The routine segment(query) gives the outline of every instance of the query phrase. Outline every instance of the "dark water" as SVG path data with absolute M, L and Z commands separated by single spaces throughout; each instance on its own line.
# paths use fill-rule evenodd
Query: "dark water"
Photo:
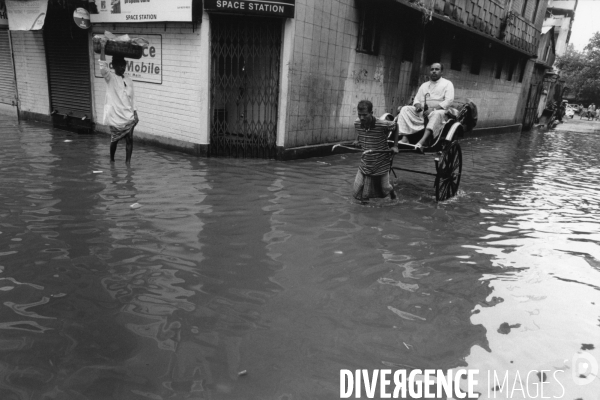
M 578 386 L 570 376 L 575 369 L 587 376 L 590 370 L 572 364 L 584 354 L 600 360 L 600 226 L 599 139 L 594 135 L 564 132 L 500 135 L 463 141 L 464 173 L 459 197 L 444 203 L 435 203 L 431 178 L 412 174 L 401 175 L 397 181 L 400 202 L 379 201 L 364 207 L 351 200 L 350 190 L 358 162 L 357 154 L 289 162 L 197 158 L 136 144 L 131 169 L 124 166 L 124 146 L 119 147 L 115 166 L 108 164 L 108 137 L 77 135 L 36 125 L 18 125 L 0 122 L 2 145 L 0 160 L 0 399 L 338 399 L 340 369 L 476 368 L 481 371 L 477 390 L 483 399 L 490 398 L 486 371 L 509 372 L 511 388 L 519 372 L 524 384 L 530 370 L 566 371 L 546 386 L 544 395 L 568 399 L 599 399 L 600 381 Z M 408 158 L 413 167 L 431 170 L 434 162 L 428 155 Z M 529 389 L 540 382 L 534 377 L 529 379 Z M 518 391 L 507 398 L 526 398 Z

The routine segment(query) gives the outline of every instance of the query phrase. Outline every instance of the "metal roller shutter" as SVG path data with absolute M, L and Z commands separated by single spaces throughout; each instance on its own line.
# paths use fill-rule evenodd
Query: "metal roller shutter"
M 16 92 L 14 74 L 14 68 L 11 48 L 9 40 L 9 31 L 2 29 L 0 32 L 0 103 L 15 105 L 16 103 Z
M 73 9 L 49 5 L 48 13 L 44 29 L 44 37 L 47 61 L 51 108 L 54 116 L 69 116 L 80 120 L 84 118 L 90 123 L 92 118 L 92 107 L 90 78 L 89 43 L 88 31 L 78 28 L 73 21 Z

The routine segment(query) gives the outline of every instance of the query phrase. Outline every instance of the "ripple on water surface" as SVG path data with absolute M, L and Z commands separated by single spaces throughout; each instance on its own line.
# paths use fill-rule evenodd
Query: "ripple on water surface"
M 597 158 L 600 146 L 593 136 L 568 133 L 531 133 L 493 136 L 463 141 L 464 163 L 460 195 L 445 203 L 435 203 L 432 181 L 419 175 L 400 174 L 395 181 L 400 200 L 358 204 L 351 199 L 351 188 L 359 158 L 351 154 L 289 162 L 196 158 L 136 144 L 131 168 L 126 168 L 121 147 L 114 165 L 107 163 L 108 140 L 105 136 L 79 135 L 32 125 L 2 124 L 4 143 L 0 158 L 0 226 L 1 366 L 0 398 L 154 399 L 179 398 L 332 398 L 339 394 L 339 369 L 480 368 L 478 391 L 488 398 L 487 371 L 509 372 L 511 386 L 518 371 L 524 377 L 531 370 L 567 371 L 559 378 L 569 398 L 588 398 L 600 392 L 599 381 L 580 387 L 570 378 L 574 359 L 588 355 L 600 360 L 598 337 L 600 272 L 599 169 Z M 434 161 L 426 155 L 403 159 L 415 168 L 432 170 Z M 551 380 L 544 395 L 560 395 L 560 388 Z

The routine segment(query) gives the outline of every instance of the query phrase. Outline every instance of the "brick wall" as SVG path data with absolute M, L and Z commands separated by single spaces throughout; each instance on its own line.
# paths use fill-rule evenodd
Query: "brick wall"
M 20 103 L 20 111 L 23 112 L 49 116 L 50 112 L 49 94 L 45 53 L 43 37 L 41 31 L 11 31 L 18 94 Z
M 208 98 L 209 94 L 201 91 L 199 70 L 200 58 L 200 27 L 193 28 L 190 23 L 172 23 L 162 24 L 119 24 L 114 32 L 128 34 L 134 38 L 138 34 L 141 38 L 145 34 L 162 35 L 162 84 L 134 81 L 135 101 L 140 121 L 136 129 L 137 133 L 144 134 L 191 143 L 200 143 L 200 134 L 201 118 L 200 111 L 202 99 Z M 107 127 L 102 126 L 103 114 L 106 86 L 103 79 L 94 77 L 92 82 L 94 95 L 95 120 L 97 121 L 99 130 L 106 131 Z M 113 31 L 113 24 L 98 25 L 94 26 L 94 32 Z M 92 58 L 91 63 L 92 72 L 96 61 Z

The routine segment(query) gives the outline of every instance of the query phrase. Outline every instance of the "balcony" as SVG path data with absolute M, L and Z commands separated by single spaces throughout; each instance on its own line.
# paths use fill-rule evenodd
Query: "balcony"
M 513 13 L 508 13 L 503 3 L 492 0 L 433 0 L 433 12 L 432 17 L 453 23 L 483 36 L 502 43 L 519 51 L 531 55 L 536 55 L 540 32 L 532 23 Z M 395 0 L 398 2 L 409 6 L 424 13 L 431 10 L 432 0 Z

